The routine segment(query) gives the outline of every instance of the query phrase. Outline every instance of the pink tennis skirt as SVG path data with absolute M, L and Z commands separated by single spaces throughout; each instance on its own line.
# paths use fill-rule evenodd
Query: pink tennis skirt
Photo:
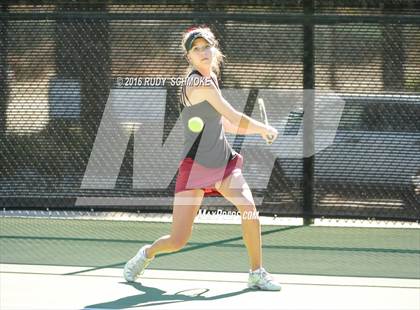
M 243 165 L 243 158 L 238 152 L 227 164 L 226 166 L 218 168 L 208 168 L 197 163 L 192 159 L 188 157 L 183 160 L 179 165 L 178 174 L 175 187 L 175 193 L 187 190 L 196 189 L 204 189 L 204 196 L 209 196 L 218 195 L 219 193 L 215 187 L 215 184 L 219 181 L 224 179 L 233 173 L 234 170 L 239 169 L 241 170 Z

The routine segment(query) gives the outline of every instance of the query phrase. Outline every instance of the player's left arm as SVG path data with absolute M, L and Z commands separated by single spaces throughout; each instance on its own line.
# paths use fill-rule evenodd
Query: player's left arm
M 223 127 L 225 132 L 237 135 L 243 135 L 258 134 L 258 132 L 254 132 L 249 129 L 241 128 L 233 124 L 226 118 L 222 116 L 222 121 Z
M 224 130 L 227 133 L 229 133 L 237 135 L 241 135 L 258 134 L 258 132 L 253 132 L 248 128 L 249 129 L 244 128 L 241 128 L 231 123 L 226 117 L 222 116 L 222 122 Z M 218 86 L 217 78 L 216 74 L 212 73 L 211 74 L 214 80 L 217 84 Z

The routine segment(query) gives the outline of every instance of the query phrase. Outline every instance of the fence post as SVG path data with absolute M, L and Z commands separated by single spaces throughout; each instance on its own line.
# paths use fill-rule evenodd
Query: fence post
M 7 47 L 8 43 L 8 19 L 0 19 L 0 133 L 1 135 L 5 134 L 6 128 L 6 114 L 8 98 L 8 70 L 7 55 L 8 51 Z M 1 13 L 7 13 L 8 11 L 7 4 L 2 4 L 0 7 Z
M 303 146 L 304 154 L 313 154 L 314 146 L 314 135 L 313 130 L 314 126 L 313 122 L 314 110 L 314 96 L 313 91 L 315 88 L 314 55 L 314 27 L 313 23 L 314 5 L 314 0 L 303 0 L 305 20 L 303 27 L 303 91 L 304 89 L 303 102 L 304 119 L 303 126 Z M 310 225 L 313 221 L 314 186 L 314 155 L 303 158 L 303 217 L 304 225 Z

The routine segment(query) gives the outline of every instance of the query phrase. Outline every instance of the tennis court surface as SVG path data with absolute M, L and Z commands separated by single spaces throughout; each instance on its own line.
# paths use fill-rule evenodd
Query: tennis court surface
M 1 244 L 0 268 L 1 282 L 0 309 L 137 309 L 268 309 L 420 309 L 420 234 L 417 228 L 375 228 L 262 225 L 264 265 L 283 285 L 281 292 L 250 291 L 246 287 L 248 261 L 239 225 L 196 223 L 191 241 L 184 249 L 177 253 L 159 256 L 149 267 L 142 278 L 133 284 L 126 283 L 122 276 L 122 266 L 136 251 L 140 245 L 151 242 L 170 228 L 170 222 L 159 222 L 52 218 L 4 217 L 0 219 Z

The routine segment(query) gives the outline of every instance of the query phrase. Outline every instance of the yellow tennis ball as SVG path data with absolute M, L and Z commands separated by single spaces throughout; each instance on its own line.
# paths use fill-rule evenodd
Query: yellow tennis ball
M 199 117 L 191 117 L 188 122 L 188 126 L 191 131 L 195 133 L 198 133 L 202 131 L 203 130 L 204 124 L 203 120 Z

